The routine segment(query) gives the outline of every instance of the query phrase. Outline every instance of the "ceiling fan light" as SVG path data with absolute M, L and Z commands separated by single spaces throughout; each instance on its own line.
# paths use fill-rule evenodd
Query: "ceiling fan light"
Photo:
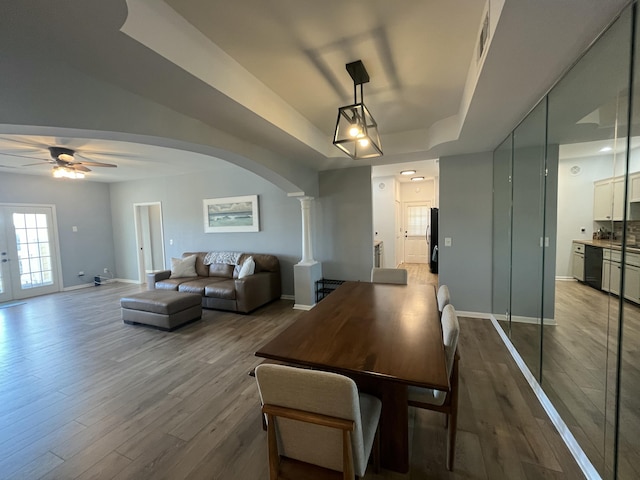
M 84 172 L 76 171 L 75 169 L 67 167 L 53 166 L 53 176 L 56 178 L 82 179 L 85 178 Z

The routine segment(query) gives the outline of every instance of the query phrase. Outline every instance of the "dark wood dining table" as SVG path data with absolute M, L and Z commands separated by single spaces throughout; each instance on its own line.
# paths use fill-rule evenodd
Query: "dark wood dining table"
M 382 401 L 382 412 L 380 421 L 381 463 L 384 468 L 403 473 L 409 470 L 409 436 L 407 390 L 409 385 L 449 391 L 449 381 L 446 369 L 445 353 L 434 285 L 408 285 L 376 284 L 365 282 L 345 282 L 273 339 L 255 352 L 256 356 L 300 366 L 305 366 L 340 373 L 354 379 L 360 390 L 378 396 Z

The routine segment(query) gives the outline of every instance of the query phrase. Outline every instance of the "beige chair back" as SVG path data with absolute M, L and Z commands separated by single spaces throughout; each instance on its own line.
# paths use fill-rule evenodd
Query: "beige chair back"
M 376 283 L 397 284 L 406 285 L 408 281 L 408 274 L 407 270 L 403 269 L 385 268 L 378 268 L 374 267 L 371 272 L 371 282 Z
M 354 421 L 354 428 L 351 435 L 354 471 L 356 475 L 363 476 L 366 469 L 370 449 L 365 453 L 359 395 L 355 383 L 347 377 L 332 373 L 272 364 L 262 364 L 254 369 L 262 404 L 276 406 L 340 418 Z M 343 471 L 343 461 L 342 434 L 340 430 L 280 417 L 274 417 L 279 455 L 338 471 Z
M 442 314 L 441 321 L 443 333 L 443 341 L 445 348 L 446 363 L 448 376 L 450 376 L 452 372 L 454 359 L 458 343 L 460 328 L 459 323 L 455 309 L 450 303 L 444 307 Z
M 441 285 L 437 292 L 437 296 L 438 308 L 441 315 L 445 306 L 450 304 L 450 293 L 447 285 Z

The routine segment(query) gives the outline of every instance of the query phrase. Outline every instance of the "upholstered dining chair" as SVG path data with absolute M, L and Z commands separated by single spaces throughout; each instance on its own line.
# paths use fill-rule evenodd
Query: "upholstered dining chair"
M 408 273 L 406 269 L 392 268 L 380 268 L 374 267 L 371 272 L 371 282 L 376 283 L 397 284 L 406 285 L 408 278 Z
M 458 371 L 459 355 L 457 349 L 460 328 L 456 312 L 451 304 L 444 307 L 441 319 L 447 371 L 449 375 L 450 393 L 423 388 L 408 387 L 408 404 L 414 407 L 432 410 L 446 414 L 446 423 L 448 430 L 447 453 L 447 470 L 453 470 L 457 423 L 458 391 L 459 375 Z
M 379 467 L 379 452 L 378 425 L 381 409 L 381 401 L 376 397 L 359 392 L 353 380 L 338 374 L 274 364 L 262 364 L 254 369 L 262 405 L 262 411 L 267 420 L 267 428 L 270 480 L 276 480 L 291 465 L 307 467 L 315 472 L 320 467 L 327 473 L 342 472 L 342 479 L 363 478 L 369 457 L 373 460 L 376 471 Z
M 437 292 L 437 298 L 438 308 L 441 315 L 445 306 L 451 303 L 450 300 L 450 294 L 449 289 L 447 285 L 441 285 Z

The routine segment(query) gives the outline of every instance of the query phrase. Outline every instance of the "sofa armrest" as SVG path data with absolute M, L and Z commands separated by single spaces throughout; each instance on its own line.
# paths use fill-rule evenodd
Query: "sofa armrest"
M 236 298 L 238 311 L 247 313 L 264 304 L 276 299 L 279 299 L 281 295 L 281 282 L 279 272 L 261 272 L 235 280 Z
M 155 290 L 155 285 L 157 281 L 165 280 L 170 278 L 171 272 L 170 270 L 163 270 L 165 271 L 160 271 L 152 273 L 147 274 L 147 290 Z

